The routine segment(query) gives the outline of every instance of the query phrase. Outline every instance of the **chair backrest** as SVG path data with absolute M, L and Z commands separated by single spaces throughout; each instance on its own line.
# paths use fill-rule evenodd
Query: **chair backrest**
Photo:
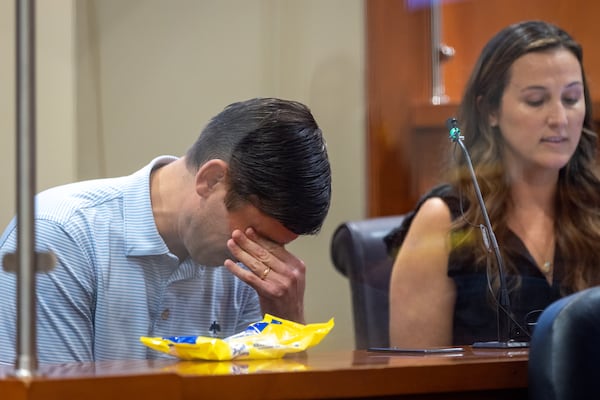
M 404 216 L 400 215 L 346 222 L 338 226 L 332 237 L 330 252 L 332 261 L 336 269 L 342 274 L 348 278 L 352 296 L 353 319 L 356 349 L 365 349 L 369 347 L 385 347 L 389 345 L 389 296 L 388 291 L 393 259 L 388 256 L 383 237 L 402 222 Z
M 540 316 L 533 332 L 529 357 L 529 390 L 531 400 L 572 400 L 600 398 L 600 287 L 594 287 L 563 298 L 553 303 L 544 310 Z

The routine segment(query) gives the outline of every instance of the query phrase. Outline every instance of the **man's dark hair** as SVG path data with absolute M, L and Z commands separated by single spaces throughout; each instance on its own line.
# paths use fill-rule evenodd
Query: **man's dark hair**
M 266 214 L 274 218 L 295 234 L 315 234 L 320 230 L 329 208 L 331 196 L 331 171 L 325 142 L 322 133 L 309 109 L 304 105 L 298 102 L 272 98 L 257 98 L 229 105 L 209 122 L 185 156 L 190 169 L 197 170 L 205 162 L 212 159 L 222 159 L 229 164 L 228 178 L 229 189 L 225 202 L 228 209 L 234 209 L 241 205 L 250 203 Z

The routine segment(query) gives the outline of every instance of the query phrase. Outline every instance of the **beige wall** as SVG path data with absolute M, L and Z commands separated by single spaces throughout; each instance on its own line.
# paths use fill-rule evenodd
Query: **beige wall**
M 38 2 L 39 68 L 39 140 L 39 189 L 67 181 L 126 174 L 140 167 L 159 154 L 181 155 L 195 138 L 209 118 L 233 101 L 259 96 L 273 96 L 300 100 L 311 107 L 327 138 L 333 170 L 333 205 L 322 232 L 318 236 L 300 239 L 290 247 L 308 264 L 306 310 L 308 322 L 319 322 L 335 317 L 336 327 L 319 347 L 325 349 L 353 347 L 350 293 L 347 280 L 333 270 L 329 257 L 329 243 L 333 230 L 341 221 L 365 217 L 365 193 L 364 9 L 361 0 L 54 0 L 50 2 Z M 7 189 L 0 201 L 0 221 L 3 226 L 14 212 L 14 100 L 3 95 L 0 105 L 0 127 L 4 133 L 0 139 L 0 168 L 6 175 Z M 5 60 L 13 57 L 14 25 L 12 0 L 0 0 L 0 57 Z M 14 67 L 0 70 L 0 86 L 12 89 Z
M 41 189 L 67 182 L 73 181 L 77 175 L 74 155 L 75 137 L 75 97 L 73 76 L 75 71 L 74 50 L 73 0 L 54 0 L 50 2 L 41 1 L 37 6 L 36 47 L 36 76 L 37 100 L 36 104 L 37 170 L 37 188 Z M 14 0 L 0 0 L 0 72 L 0 172 L 5 189 L 0 197 L 0 225 L 4 228 L 16 210 L 15 189 L 15 138 L 16 134 L 15 113 L 15 50 L 16 46 L 15 31 L 16 30 Z

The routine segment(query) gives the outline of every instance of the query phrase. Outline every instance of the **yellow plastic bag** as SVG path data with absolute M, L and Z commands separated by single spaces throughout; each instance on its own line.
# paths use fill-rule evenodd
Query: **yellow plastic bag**
M 328 322 L 304 325 L 265 314 L 263 320 L 250 324 L 244 331 L 223 339 L 199 336 L 151 337 L 140 337 L 141 342 L 152 349 L 172 355 L 184 360 L 215 360 L 222 361 L 233 360 L 282 358 L 285 354 L 303 351 L 318 344 L 330 331 L 334 325 L 333 317 Z

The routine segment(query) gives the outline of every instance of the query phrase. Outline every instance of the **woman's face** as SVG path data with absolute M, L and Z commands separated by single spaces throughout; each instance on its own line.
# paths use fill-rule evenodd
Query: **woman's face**
M 517 59 L 511 67 L 509 80 L 502 96 L 498 111 L 490 116 L 490 125 L 498 126 L 505 141 L 504 154 L 506 165 L 510 170 L 525 173 L 541 169 L 551 169 L 556 171 L 565 166 L 573 154 L 579 142 L 586 110 L 581 66 L 576 57 L 567 49 L 557 49 L 549 51 L 528 53 Z

